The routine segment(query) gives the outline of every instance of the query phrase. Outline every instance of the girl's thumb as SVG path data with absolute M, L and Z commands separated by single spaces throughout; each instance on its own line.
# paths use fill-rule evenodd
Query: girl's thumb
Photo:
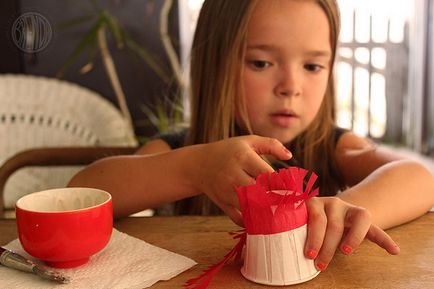
M 265 137 L 255 136 L 250 139 L 249 144 L 255 152 L 260 155 L 265 154 L 272 155 L 279 159 L 283 160 L 287 160 L 292 158 L 292 154 L 281 142 L 276 139 Z

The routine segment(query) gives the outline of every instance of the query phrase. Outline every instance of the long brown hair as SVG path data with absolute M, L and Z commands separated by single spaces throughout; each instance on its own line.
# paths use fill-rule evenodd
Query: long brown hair
M 255 1 L 206 0 L 204 3 L 200 13 L 191 52 L 191 114 L 190 129 L 188 139 L 189 144 L 203 143 L 216 141 L 235 135 L 235 120 L 234 115 L 236 102 L 240 97 L 241 64 L 244 55 L 245 37 L 250 16 Z
M 335 195 L 337 191 L 345 187 L 343 179 L 337 168 L 335 156 L 335 148 L 337 140 L 335 136 L 336 131 L 335 126 L 335 88 L 333 70 L 331 68 L 328 84 L 323 102 L 317 115 L 307 129 L 292 142 L 291 148 L 295 156 L 306 169 L 316 172 L 319 176 L 319 183 L 321 190 L 321 195 Z M 326 14 L 329 21 L 330 29 L 330 39 L 332 54 L 331 64 L 334 64 L 338 41 L 338 37 L 340 29 L 340 17 L 338 5 L 335 0 L 315 0 L 321 7 Z
M 191 112 L 190 127 L 186 140 L 186 144 L 206 143 L 223 139 L 237 135 L 239 126 L 246 128 L 251 132 L 243 95 L 242 80 L 247 29 L 252 12 L 259 0 L 205 0 L 199 16 L 191 53 Z M 326 93 L 319 112 L 309 127 L 289 145 L 295 156 L 305 168 L 315 171 L 320 177 L 321 191 L 335 191 L 337 187 L 341 187 L 340 178 L 333 174 L 336 170 L 333 137 L 335 120 L 334 111 L 334 90 L 333 75 L 331 71 Z M 323 9 L 328 17 L 331 31 L 330 39 L 332 47 L 332 64 L 334 61 L 340 24 L 338 7 L 335 0 L 305 0 L 317 2 Z M 207 214 L 218 212 L 205 195 L 178 203 L 178 213 Z M 236 111 L 242 123 L 237 126 L 235 116 Z M 330 178 L 338 180 L 330 183 Z M 321 162 L 316 161 L 320 155 Z

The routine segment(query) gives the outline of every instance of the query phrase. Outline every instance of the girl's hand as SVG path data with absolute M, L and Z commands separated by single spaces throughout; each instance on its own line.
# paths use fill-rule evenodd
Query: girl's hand
M 194 163 L 201 169 L 197 170 L 192 170 L 195 174 L 193 178 L 198 190 L 206 194 L 217 205 L 236 223 L 242 226 L 242 219 L 239 209 L 238 200 L 235 191 L 236 187 L 255 183 L 255 177 L 264 172 L 273 172 L 272 168 L 267 162 L 262 159 L 260 155 L 271 155 L 279 159 L 285 160 L 291 158 L 292 154 L 279 141 L 275 139 L 252 135 L 247 136 L 235 137 L 220 141 L 203 145 L 199 147 L 199 151 L 194 158 Z
M 316 267 L 320 270 L 324 270 L 328 265 L 338 247 L 344 254 L 351 254 L 361 243 L 366 238 L 377 244 L 391 254 L 395 255 L 399 253 L 400 249 L 390 236 L 377 226 L 372 224 L 370 212 L 364 208 L 355 206 L 344 201 L 336 197 L 316 197 L 311 199 L 307 202 L 307 206 L 309 219 L 307 239 L 305 247 L 305 254 L 308 258 L 315 259 Z

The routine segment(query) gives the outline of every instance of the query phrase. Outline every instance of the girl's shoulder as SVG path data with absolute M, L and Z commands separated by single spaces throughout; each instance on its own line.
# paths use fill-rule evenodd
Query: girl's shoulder
M 356 149 L 354 150 L 367 149 L 375 149 L 377 145 L 374 141 L 366 137 L 360 136 L 351 131 L 347 129 L 340 128 L 336 127 L 335 130 L 335 142 L 337 151 L 341 150 Z
M 358 183 L 365 178 L 383 162 L 377 157 L 379 157 L 376 153 L 376 145 L 371 140 L 357 135 L 350 131 L 344 131 L 336 144 L 335 151 L 335 158 L 338 169 L 343 180 L 346 185 L 352 186 Z
M 392 152 L 385 151 L 382 147 L 369 138 L 359 136 L 350 131 L 346 131 L 342 135 L 337 143 L 335 151 L 335 155 L 338 168 L 344 179 L 346 184 L 353 185 L 359 182 L 368 176 L 368 175 L 381 166 L 392 161 L 403 159 L 402 157 Z
M 334 134 L 334 139 L 335 147 L 343 135 L 347 132 L 350 132 L 348 131 L 350 130 L 339 127 L 335 127 L 333 132 Z

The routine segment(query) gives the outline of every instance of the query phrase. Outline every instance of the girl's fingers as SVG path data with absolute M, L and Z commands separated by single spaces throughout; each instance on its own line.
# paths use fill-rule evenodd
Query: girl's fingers
M 259 175 L 266 172 L 272 172 L 274 171 L 272 167 L 263 159 L 258 154 L 254 153 L 251 154 L 251 155 L 247 157 L 244 164 L 243 163 L 243 168 L 244 172 L 250 176 L 253 180 Z
M 371 241 L 377 244 L 381 247 L 385 249 L 389 254 L 395 255 L 399 254 L 400 250 L 399 246 L 397 245 L 389 235 L 377 226 L 375 225 L 371 225 L 366 237 Z
M 233 176 L 229 176 L 230 182 L 229 180 L 231 188 L 228 186 L 227 190 L 231 190 L 235 193 L 235 188 L 239 186 L 243 186 L 255 184 L 255 178 L 244 170 L 245 169 L 240 168 L 238 171 L 228 172 L 226 173 L 231 174 Z
M 256 180 L 244 172 L 243 170 L 231 173 L 231 178 L 224 181 L 223 184 L 215 186 L 206 192 L 207 196 L 221 209 L 235 222 L 239 225 L 242 224 L 241 215 L 238 209 L 239 205 L 237 194 L 235 189 L 238 185 L 242 186 L 254 184 Z
M 240 211 L 237 209 L 231 206 L 227 206 L 223 205 L 221 208 L 225 213 L 233 222 L 241 227 L 244 227 L 243 219 Z
M 327 224 L 325 238 L 317 258 L 315 261 L 316 267 L 321 270 L 324 270 L 328 265 L 334 256 L 335 252 L 341 241 L 344 230 L 344 216 L 345 212 L 341 210 L 339 206 L 333 204 L 325 207 L 327 216 Z
M 217 198 L 222 199 L 223 199 L 224 196 L 224 200 L 220 200 L 225 203 L 224 204 L 232 207 L 236 209 L 240 208 L 239 207 L 238 199 L 236 191 L 236 187 L 241 186 L 243 186 L 255 184 L 255 179 L 247 173 L 245 171 L 241 171 L 233 182 L 232 187 L 228 187 L 217 193 L 222 195 L 217 195 Z M 226 196 L 223 195 L 226 194 Z
M 238 209 L 230 204 L 224 203 L 218 200 L 213 200 L 213 201 L 229 218 L 236 224 L 242 227 L 244 227 L 244 225 L 241 213 Z
M 311 259 L 315 259 L 315 265 L 320 270 L 324 270 L 332 259 L 338 247 L 345 254 L 349 254 L 360 245 L 363 240 L 367 238 L 386 250 L 391 254 L 398 254 L 400 250 L 399 248 L 389 235 L 377 226 L 372 224 L 371 216 L 368 210 L 347 203 L 335 197 L 322 197 L 320 198 L 314 198 L 306 202 L 308 213 L 309 221 L 305 251 L 305 255 Z
M 217 205 L 236 223 L 240 225 L 242 224 L 241 214 L 238 210 L 239 206 L 235 187 L 249 185 L 255 183 L 255 178 L 262 173 L 273 171 L 272 167 L 260 157 L 264 154 L 272 155 L 280 159 L 289 159 L 293 155 L 285 148 L 283 144 L 275 139 L 251 135 L 232 138 L 197 147 L 203 152 L 200 155 L 204 161 L 205 165 L 208 169 L 198 178 L 198 190 L 207 194 L 210 199 Z M 217 157 L 213 158 L 209 158 L 210 154 Z
M 248 175 L 252 178 L 254 184 L 254 178 L 263 173 L 268 172 L 272 172 L 274 171 L 270 164 L 267 163 L 261 156 L 261 154 L 272 154 L 278 151 L 282 153 L 285 148 L 280 142 L 274 139 L 255 136 L 250 136 L 246 142 L 248 146 L 247 151 L 245 146 L 241 147 L 240 151 L 236 153 L 234 158 L 235 162 L 234 166 L 238 166 Z M 243 185 L 250 184 L 245 182 L 238 182 L 239 185 Z
M 261 155 L 263 154 L 268 155 L 272 155 L 280 159 L 285 160 L 292 158 L 292 153 L 280 142 L 277 139 L 264 137 L 254 136 L 248 136 L 247 142 L 250 146 L 257 154 Z
M 307 238 L 305 246 L 305 255 L 307 258 L 314 259 L 317 257 L 323 242 L 326 231 L 327 221 L 327 217 L 324 211 L 323 203 L 316 198 L 312 198 L 307 202 L 308 212 Z
M 340 246 L 340 250 L 345 254 L 351 254 L 361 243 L 364 239 L 367 233 L 371 226 L 371 215 L 366 209 L 358 207 L 354 207 L 349 209 L 345 217 L 345 227 L 349 228 L 345 236 L 342 241 Z

